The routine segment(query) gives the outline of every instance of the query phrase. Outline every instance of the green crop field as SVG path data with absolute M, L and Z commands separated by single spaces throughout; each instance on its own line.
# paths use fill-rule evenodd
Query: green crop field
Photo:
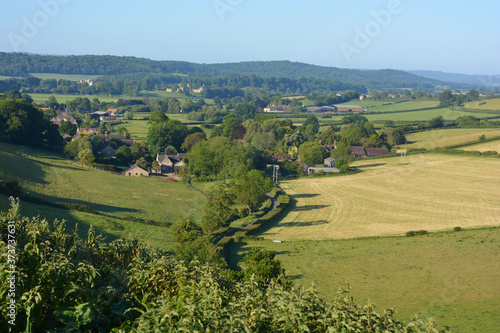
M 409 143 L 406 148 L 422 148 L 431 149 L 439 147 L 444 147 L 460 145 L 464 145 L 470 142 L 477 141 L 480 135 L 484 135 L 488 138 L 500 136 L 500 129 L 490 128 L 471 128 L 457 129 L 445 129 L 433 130 L 409 134 L 405 137 Z
M 142 90 L 138 93 L 143 97 L 158 98 L 167 98 L 186 99 L 197 97 L 201 98 L 201 95 L 196 93 L 192 96 L 188 96 L 182 93 L 178 92 L 155 91 L 150 91 Z
M 85 97 L 91 100 L 97 98 L 102 102 L 116 102 L 121 96 L 114 96 L 92 95 L 81 95 L 59 94 L 46 94 L 30 93 L 30 95 L 36 103 L 40 103 L 46 101 L 50 96 L 54 96 L 58 103 L 64 103 L 69 100 L 73 100 L 79 97 L 83 98 Z
M 286 275 L 292 278 L 296 286 L 308 286 L 314 281 L 321 297 L 333 298 L 339 285 L 347 281 L 352 288 L 351 294 L 356 302 L 363 303 L 370 299 L 377 304 L 377 309 L 380 314 L 385 308 L 396 307 L 398 318 L 407 320 L 420 313 L 422 317 L 434 317 L 439 326 L 450 325 L 453 332 L 496 332 L 500 316 L 500 271 L 497 264 L 499 256 L 500 227 L 483 229 L 442 232 L 413 237 L 388 237 L 344 240 L 273 242 L 266 240 L 238 243 L 232 247 L 229 257 L 234 266 L 251 247 L 258 247 L 275 252 L 286 271 Z
M 473 145 L 461 148 L 461 149 L 466 150 L 475 151 L 479 151 L 483 152 L 488 151 L 495 151 L 500 153 L 500 140 L 494 140 L 496 141 L 492 141 Z
M 267 239 L 298 240 L 321 240 L 393 235 L 401 235 L 413 230 L 425 230 L 432 231 L 452 229 L 456 226 L 467 227 L 495 226 L 500 224 L 500 159 L 429 154 L 406 155 L 406 164 L 401 166 L 399 157 L 371 160 L 360 160 L 352 164 L 364 172 L 353 175 L 338 177 L 307 178 L 280 182 L 281 186 L 292 199 L 293 207 L 290 212 L 271 228 L 261 235 Z
M 468 108 L 476 109 L 493 110 L 500 110 L 500 99 L 488 99 L 490 100 L 479 101 L 466 103 L 465 107 Z
M 136 113 L 134 116 L 134 120 L 121 120 L 124 122 L 119 124 L 115 125 L 115 127 L 125 127 L 130 134 L 131 138 L 139 139 L 145 139 L 147 135 L 148 129 L 147 120 L 138 120 L 148 115 L 140 113 Z
M 103 75 L 87 74 L 89 75 L 83 74 L 69 74 L 47 73 L 30 73 L 31 76 L 44 80 L 53 79 L 60 80 L 60 79 L 72 81 L 77 81 L 91 79 L 95 79 L 98 77 L 103 77 Z
M 474 112 L 470 112 L 459 110 L 452 110 L 448 108 L 440 108 L 438 109 L 434 109 L 418 111 L 408 112 L 396 112 L 381 114 L 367 114 L 363 115 L 371 122 L 376 121 L 384 121 L 388 120 L 397 121 L 428 121 L 435 117 L 442 116 L 446 120 L 455 120 L 460 117 L 464 116 L 468 116 L 472 115 L 478 118 L 491 117 L 492 115 L 488 113 Z
M 140 178 L 117 175 L 108 172 L 83 168 L 73 165 L 71 161 L 51 152 L 0 143 L 0 168 L 4 170 L 6 179 L 17 179 L 24 190 L 34 197 L 39 197 L 52 202 L 62 202 L 86 205 L 99 211 L 121 217 L 132 216 L 160 221 L 174 222 L 180 214 L 194 214 L 199 221 L 202 208 L 206 200 L 202 193 L 183 183 L 167 183 L 163 179 L 155 177 Z

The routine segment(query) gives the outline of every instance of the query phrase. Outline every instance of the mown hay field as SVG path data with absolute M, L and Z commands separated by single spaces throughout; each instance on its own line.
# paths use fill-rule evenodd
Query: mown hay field
M 432 130 L 409 134 L 406 137 L 408 143 L 407 148 L 421 148 L 432 149 L 440 147 L 442 148 L 450 146 L 463 145 L 478 140 L 480 136 L 484 134 L 486 138 L 490 138 L 500 136 L 500 129 L 496 128 L 455 128 L 453 129 L 440 129 Z
M 400 111 L 413 110 L 431 108 L 437 107 L 439 105 L 439 101 L 435 100 L 413 100 L 397 103 L 392 103 L 388 105 L 384 105 L 367 108 L 367 112 L 396 112 Z
M 261 235 L 267 239 L 294 240 L 313 240 L 336 239 L 396 235 L 402 235 L 409 231 L 420 230 L 436 231 L 452 229 L 457 226 L 469 228 L 500 225 L 500 159 L 429 154 L 407 155 L 403 166 L 399 157 L 374 160 L 361 160 L 353 164 L 364 172 L 353 175 L 337 177 L 306 178 L 281 182 L 281 186 L 292 199 L 292 210 L 270 229 Z

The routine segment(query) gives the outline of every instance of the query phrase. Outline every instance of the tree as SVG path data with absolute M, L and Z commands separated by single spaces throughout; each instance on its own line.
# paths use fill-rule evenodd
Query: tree
M 246 205 L 251 212 L 258 208 L 264 201 L 267 197 L 267 193 L 272 189 L 272 181 L 263 172 L 254 169 L 244 174 L 236 180 L 237 196 L 236 202 L 239 204 Z
M 345 143 L 341 142 L 337 144 L 336 149 L 332 150 L 330 154 L 332 158 L 336 158 L 338 160 L 341 159 L 349 163 L 353 161 L 355 157 L 354 156 L 351 151 Z M 338 165 L 338 161 L 337 161 L 337 165 Z
M 76 134 L 77 130 L 77 126 L 73 124 L 69 121 L 63 121 L 59 126 L 59 131 L 61 134 L 64 133 L 69 134 L 67 135 L 73 136 Z
M 259 110 L 253 105 L 245 103 L 240 103 L 236 105 L 236 106 L 233 113 L 235 117 L 240 124 L 246 120 L 249 119 L 253 119 Z
M 220 228 L 228 225 L 233 215 L 233 209 L 230 209 L 234 202 L 234 192 L 227 182 L 222 181 L 216 184 L 208 193 L 208 199 L 207 203 L 203 208 L 201 222 L 201 226 L 205 234 L 210 234 Z
M 131 149 L 126 145 L 123 145 L 115 151 L 116 158 L 121 162 L 123 163 L 127 163 L 133 158 Z
M 300 161 L 310 166 L 318 164 L 323 163 L 324 159 L 327 155 L 327 151 L 323 146 L 318 143 L 314 142 L 304 142 L 299 148 Z
M 188 134 L 187 126 L 183 124 L 180 121 L 171 119 L 164 122 L 156 123 L 150 126 L 148 130 L 147 139 L 148 145 L 153 154 L 159 153 L 163 153 L 166 147 L 170 145 L 174 147 L 178 150 L 180 150 L 183 143 Z
M 308 125 L 312 125 L 312 130 L 313 134 L 317 134 L 319 132 L 320 124 L 319 126 L 319 121 L 316 116 L 312 115 L 307 118 L 307 119 L 303 124 L 302 126 L 306 129 Z
M 148 125 L 165 122 L 170 119 L 161 111 L 155 111 L 149 116 Z
M 124 114 L 124 118 L 127 120 L 133 120 L 134 114 L 132 112 L 128 111 L 127 110 Z
M 439 107 L 447 107 L 452 105 L 455 99 L 454 98 L 450 89 L 445 91 L 441 92 L 438 97 L 440 102 L 439 105 Z
M 197 143 L 201 141 L 203 141 L 207 139 L 205 133 L 200 132 L 196 132 L 191 134 L 186 137 L 181 147 L 183 151 L 187 152 Z
M 444 126 L 444 120 L 442 116 L 437 116 L 439 117 L 432 118 L 429 123 L 428 126 L 428 127 L 433 128 L 439 128 Z
M 60 105 L 59 104 L 56 99 L 52 94 L 44 103 L 44 106 L 47 108 L 58 109 Z
M 288 281 L 284 280 L 285 270 L 281 265 L 281 262 L 275 258 L 275 254 L 272 252 L 258 248 L 252 248 L 250 252 L 244 257 L 243 272 L 244 276 L 244 280 L 249 280 L 253 276 L 261 287 L 267 288 L 271 280 L 277 280 L 281 279 L 282 284 L 284 282 L 289 286 L 292 284 Z
M 94 162 L 95 158 L 91 149 L 87 149 L 80 151 L 78 154 L 78 160 L 80 164 L 86 165 L 90 165 Z

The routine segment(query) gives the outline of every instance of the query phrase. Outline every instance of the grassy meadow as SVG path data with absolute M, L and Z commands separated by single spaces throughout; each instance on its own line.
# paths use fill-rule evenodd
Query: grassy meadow
M 413 237 L 388 237 L 342 240 L 306 241 L 293 241 L 281 243 L 275 243 L 268 240 L 253 240 L 233 246 L 230 256 L 233 266 L 254 246 L 275 252 L 286 271 L 286 275 L 292 278 L 296 286 L 308 287 L 313 282 L 322 297 L 333 298 L 339 285 L 348 282 L 352 289 L 351 294 L 356 302 L 364 303 L 370 300 L 376 303 L 379 312 L 386 308 L 395 307 L 398 319 L 409 319 L 419 312 L 422 317 L 434 317 L 439 326 L 450 325 L 453 332 L 493 332 L 497 329 L 500 316 L 500 271 L 497 265 L 491 264 L 497 261 L 499 256 L 500 227 L 483 229 L 442 232 Z
M 171 250 L 172 239 L 169 228 L 155 226 L 106 216 L 98 215 L 72 210 L 57 208 L 25 202 L 21 202 L 20 206 L 22 215 L 30 218 L 38 216 L 42 219 L 47 219 L 50 223 L 56 219 L 65 221 L 67 232 L 72 232 L 76 229 L 78 234 L 85 239 L 90 226 L 93 226 L 97 233 L 102 235 L 105 239 L 110 241 L 127 236 L 134 236 L 144 241 L 151 246 L 167 250 Z M 0 211 L 4 211 L 10 208 L 9 202 L 6 195 L 0 194 Z
M 474 112 L 469 112 L 461 110 L 454 110 L 447 108 L 440 108 L 436 109 L 424 110 L 419 111 L 403 112 L 395 112 L 380 114 L 363 114 L 367 119 L 372 122 L 377 121 L 384 121 L 388 120 L 397 121 L 428 121 L 435 117 L 442 116 L 446 120 L 455 120 L 460 117 L 470 115 L 480 118 L 487 117 L 491 117 L 492 115 L 488 113 Z
M 29 93 L 35 103 L 42 103 L 49 99 L 50 96 L 54 96 L 58 103 L 65 103 L 69 100 L 73 100 L 79 97 L 83 98 L 87 98 L 91 100 L 97 98 L 102 102 L 116 102 L 121 96 L 94 95 L 83 95 L 77 94 L 79 95 L 65 94 L 47 94 L 33 93 Z
M 408 231 L 419 230 L 435 231 L 452 229 L 457 226 L 465 228 L 500 225 L 500 159 L 429 154 L 407 155 L 405 165 L 401 165 L 401 157 L 357 161 L 352 164 L 363 172 L 353 175 L 338 177 L 307 178 L 280 182 L 281 186 L 292 199 L 292 206 L 288 214 L 268 230 L 260 235 L 267 239 L 280 239 L 285 241 L 339 239 L 380 236 L 403 235 Z
M 466 103 L 465 107 L 467 108 L 485 110 L 500 110 L 500 99 L 490 99 L 488 100 L 478 101 Z
M 367 108 L 367 112 L 398 112 L 402 111 L 423 109 L 430 108 L 434 108 L 438 106 L 439 102 L 434 100 L 412 100 L 408 101 L 396 103 L 394 101 L 393 103 L 385 103 L 379 106 L 374 106 Z M 389 104 L 385 106 L 384 104 Z
M 461 149 L 469 151 L 478 151 L 482 152 L 489 151 L 495 151 L 499 153 L 500 153 L 500 140 L 496 140 L 488 142 L 467 146 L 462 148 Z
M 183 183 L 169 183 L 158 177 L 137 178 L 118 175 L 103 171 L 83 168 L 75 165 L 70 161 L 52 152 L 33 149 L 20 146 L 14 146 L 0 143 L 0 168 L 4 170 L 6 179 L 17 179 L 23 189 L 32 196 L 39 197 L 52 202 L 61 202 L 86 205 L 98 211 L 120 217 L 132 216 L 159 221 L 173 222 L 182 214 L 194 214 L 198 220 L 201 216 L 201 210 L 206 200 L 201 192 Z
M 44 80 L 53 79 L 59 80 L 61 79 L 71 81 L 78 81 L 90 79 L 95 79 L 98 77 L 103 77 L 103 75 L 88 74 L 69 74 L 47 73 L 30 73 L 31 76 Z
M 477 141 L 482 134 L 489 138 L 500 136 L 500 129 L 496 128 L 454 128 L 452 129 L 438 129 L 432 130 L 409 134 L 406 137 L 408 143 L 407 147 L 416 149 L 421 148 L 431 149 L 439 147 L 443 148 L 450 146 L 464 145 L 470 142 Z

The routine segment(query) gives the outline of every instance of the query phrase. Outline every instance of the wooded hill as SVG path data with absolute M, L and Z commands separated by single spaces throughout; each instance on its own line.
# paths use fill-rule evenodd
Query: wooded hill
M 393 88 L 414 89 L 424 91 L 446 86 L 451 89 L 466 88 L 462 85 L 426 78 L 402 71 L 389 69 L 377 70 L 359 70 L 320 66 L 288 61 L 257 61 L 233 63 L 211 64 L 200 64 L 181 61 L 156 61 L 144 58 L 111 56 L 97 56 L 93 55 L 73 56 L 58 56 L 0 52 L 0 75 L 11 76 L 26 76 L 30 73 L 88 74 L 93 75 L 116 75 L 136 73 L 163 74 L 169 73 L 188 74 L 210 74 L 215 76 L 236 75 L 245 75 L 261 77 L 283 77 L 292 79 L 307 78 L 325 79 L 344 83 L 346 85 L 355 85 L 370 89 L 384 89 Z

